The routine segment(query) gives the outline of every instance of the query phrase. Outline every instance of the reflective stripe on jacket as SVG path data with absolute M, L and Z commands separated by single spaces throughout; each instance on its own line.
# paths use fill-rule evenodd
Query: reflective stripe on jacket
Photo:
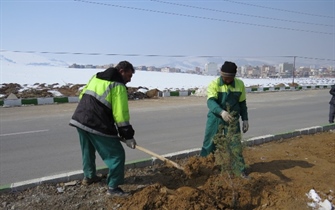
M 133 138 L 134 132 L 129 122 L 130 118 L 128 104 L 128 96 L 126 87 L 122 82 L 116 81 L 111 81 L 98 78 L 95 74 L 83 89 L 79 97 L 80 100 L 69 124 L 95 134 L 106 136 L 117 136 L 118 134 L 125 139 Z
M 235 111 L 240 117 L 241 115 L 242 120 L 248 120 L 248 115 L 246 103 L 246 96 L 245 87 L 243 81 L 235 77 L 234 80 L 230 85 L 225 84 L 221 77 L 219 77 L 212 81 L 209 85 L 207 89 L 207 104 L 209 111 L 213 113 L 219 117 L 223 109 L 230 112 Z

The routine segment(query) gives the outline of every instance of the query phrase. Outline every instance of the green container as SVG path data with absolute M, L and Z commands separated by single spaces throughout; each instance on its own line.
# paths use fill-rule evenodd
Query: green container
M 4 101 L 2 100 L 0 100 L 0 106 L 3 106 L 4 105 Z
M 68 97 L 55 97 L 54 99 L 54 103 L 68 103 Z
M 286 90 L 291 88 L 289 87 L 285 87 Z
M 257 88 L 251 88 L 251 91 L 257 91 L 259 89 Z
M 277 90 L 280 90 L 280 87 L 276 87 L 273 89 Z
M 179 92 L 175 91 L 171 91 L 170 94 L 170 96 L 179 96 Z
M 268 91 L 269 89 L 269 87 L 265 87 L 267 88 L 263 88 L 263 91 Z
M 22 105 L 26 104 L 24 105 L 32 104 L 37 105 L 38 103 L 37 99 L 36 98 L 32 99 L 22 99 L 21 101 Z

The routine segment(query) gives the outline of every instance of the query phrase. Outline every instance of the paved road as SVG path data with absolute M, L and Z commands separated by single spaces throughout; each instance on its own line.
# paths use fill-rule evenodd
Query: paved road
M 53 105 L 0 108 L 0 185 L 37 178 L 54 174 L 81 169 L 81 157 L 77 133 L 75 129 L 68 126 L 68 122 L 77 104 L 63 104 L 61 105 Z M 131 121 L 136 131 L 135 137 L 140 145 L 159 154 L 165 154 L 188 149 L 201 148 L 206 120 L 207 109 L 205 98 L 191 97 L 172 97 L 153 100 L 130 101 Z M 281 133 L 301 128 L 327 124 L 329 107 L 328 102 L 330 98 L 329 89 L 323 90 L 313 90 L 293 92 L 258 93 L 248 93 L 247 97 L 249 112 L 249 119 L 250 128 L 243 138 L 247 138 L 269 134 Z M 127 161 L 150 157 L 146 153 L 126 148 Z M 105 165 L 97 155 L 97 166 Z

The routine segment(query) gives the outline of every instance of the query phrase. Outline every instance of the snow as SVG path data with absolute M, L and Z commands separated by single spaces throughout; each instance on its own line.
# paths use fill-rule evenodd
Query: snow
M 61 86 L 68 84 L 86 84 L 93 74 L 94 74 L 105 69 L 82 69 L 68 68 L 69 64 L 63 61 L 47 58 L 39 54 L 33 53 L 6 52 L 4 51 L 0 53 L 0 85 L 3 83 L 17 83 L 21 85 L 26 85 L 27 88 L 32 86 L 36 83 L 54 84 L 57 83 Z M 154 89 L 156 88 L 162 91 L 167 89 L 171 90 L 194 89 L 206 89 L 207 85 L 218 76 L 210 76 L 180 73 L 171 73 L 159 72 L 141 71 L 137 70 L 133 76 L 132 81 L 126 85 L 130 87 L 144 87 L 150 89 Z M 254 86 L 265 87 L 273 87 L 274 85 L 282 83 L 288 86 L 288 83 L 292 83 L 292 78 L 280 79 L 253 79 L 241 78 L 244 82 L 246 87 Z M 335 82 L 335 78 L 295 78 L 294 82 L 302 86 L 323 85 L 333 85 Z
M 21 85 L 31 86 L 37 83 L 41 83 L 52 84 L 59 83 L 59 85 L 72 84 L 86 84 L 91 77 L 98 72 L 105 69 L 78 69 L 65 67 L 51 66 L 35 66 L 7 63 L 9 62 L 4 62 L 1 66 L 1 73 L 0 84 L 7 83 L 17 83 Z M 172 90 L 178 89 L 180 90 L 184 89 L 205 88 L 214 79 L 218 76 L 210 76 L 182 73 L 151 72 L 149 71 L 136 71 L 131 81 L 126 85 L 130 87 L 145 87 L 149 89 L 154 89 L 156 88 L 162 91 L 167 89 Z M 287 87 L 288 83 L 292 83 L 292 78 L 276 79 L 253 79 L 241 78 L 244 82 L 246 87 L 254 86 L 256 85 L 260 87 L 272 87 L 277 84 L 284 83 Z M 294 82 L 302 86 L 323 85 L 333 85 L 335 82 L 335 78 L 295 78 Z
M 318 210 L 332 210 L 333 208 L 331 202 L 327 199 L 326 198 L 323 202 L 322 200 L 319 195 L 318 195 L 314 189 L 311 189 L 308 194 L 306 194 L 307 197 L 313 201 L 314 202 L 309 202 L 307 205 L 313 209 Z

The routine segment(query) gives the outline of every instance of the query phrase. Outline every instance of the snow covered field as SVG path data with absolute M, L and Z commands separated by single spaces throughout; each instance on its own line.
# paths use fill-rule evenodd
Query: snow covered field
M 64 85 L 69 83 L 76 84 L 86 84 L 94 73 L 105 70 L 103 69 L 78 69 L 63 67 L 34 66 L 5 63 L 1 65 L 0 84 L 7 83 L 17 83 L 21 85 L 31 86 L 36 83 L 43 83 L 50 84 L 59 83 L 59 85 Z M 131 82 L 126 85 L 130 87 L 138 87 L 140 86 L 152 89 L 156 88 L 160 90 L 168 89 L 172 90 L 179 89 L 203 88 L 208 86 L 210 81 L 216 78 L 216 76 L 209 76 L 181 73 L 169 73 L 142 71 L 136 71 Z M 286 85 L 292 82 L 292 78 L 278 79 L 253 79 L 241 78 L 247 87 L 257 85 L 260 87 L 273 87 L 274 85 L 282 83 Z M 313 85 L 331 85 L 335 84 L 335 78 L 295 78 L 294 82 L 302 86 Z
M 67 67 L 69 64 L 63 61 L 47 58 L 38 54 L 28 53 L 0 52 L 0 85 L 4 83 L 17 83 L 21 85 L 31 86 L 36 83 L 52 84 L 57 83 L 61 86 L 67 84 L 86 84 L 93 74 L 94 74 L 105 69 L 76 69 Z M 179 89 L 206 88 L 210 81 L 216 78 L 216 76 L 209 76 L 180 73 L 168 73 L 158 72 L 136 71 L 131 82 L 127 84 L 130 87 L 137 87 L 141 86 L 150 89 L 156 88 L 162 91 L 166 89 L 172 90 Z M 248 87 L 256 85 L 260 87 L 273 87 L 274 85 L 282 83 L 286 85 L 292 82 L 292 78 L 280 79 L 250 79 L 242 78 L 246 87 Z M 335 83 L 335 78 L 324 78 L 320 79 L 304 78 L 295 78 L 294 82 L 302 86 L 321 85 L 331 85 Z

